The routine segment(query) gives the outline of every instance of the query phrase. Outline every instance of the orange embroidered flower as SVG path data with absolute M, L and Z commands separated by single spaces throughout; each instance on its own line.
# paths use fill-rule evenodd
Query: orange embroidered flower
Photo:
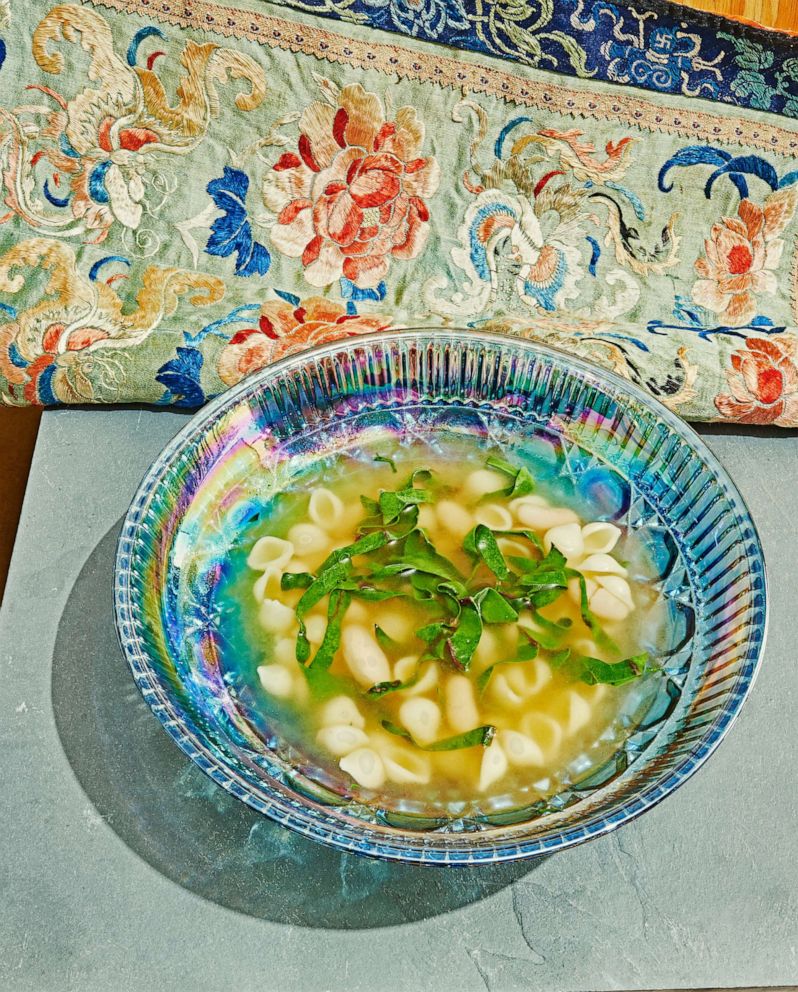
M 337 105 L 315 101 L 302 113 L 297 151 L 283 153 L 263 182 L 264 203 L 278 217 L 270 235 L 276 248 L 289 257 L 301 258 L 309 284 L 322 287 L 343 276 L 361 288 L 376 287 L 389 270 L 390 259 L 412 259 L 421 252 L 429 233 L 429 212 L 425 199 L 434 193 L 439 183 L 439 167 L 434 157 L 420 157 L 426 130 L 411 106 L 399 108 L 393 121 L 387 121 L 379 98 L 355 83 L 337 93 Z
M 700 278 L 693 286 L 692 296 L 695 302 L 720 316 L 721 320 L 731 325 L 744 323 L 755 316 L 757 303 L 756 296 L 761 293 L 777 293 L 778 285 L 774 271 L 778 266 L 785 242 L 778 237 L 794 214 L 798 195 L 794 188 L 784 188 L 767 197 L 762 208 L 747 199 L 742 200 L 738 208 L 738 217 L 725 217 L 712 228 L 710 238 L 705 241 L 705 257 L 696 260 L 695 269 Z
M 720 413 L 729 419 L 742 423 L 798 426 L 798 369 L 795 362 L 798 357 L 798 336 L 784 335 L 777 340 L 750 338 L 745 341 L 745 350 L 735 351 L 731 356 L 731 369 L 726 373 L 732 395 L 720 395 L 715 398 L 715 404 Z
M 249 374 L 285 356 L 318 344 L 385 329 L 392 325 L 390 318 L 376 314 L 348 315 L 341 305 L 319 297 L 303 300 L 297 308 L 284 301 L 270 301 L 262 305 L 258 327 L 245 329 L 232 337 L 221 353 L 218 364 L 218 375 L 227 386 L 233 385 Z

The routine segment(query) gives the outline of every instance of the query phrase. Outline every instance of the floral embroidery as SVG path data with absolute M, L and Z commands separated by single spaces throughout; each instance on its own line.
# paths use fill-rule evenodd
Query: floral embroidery
M 179 103 L 171 107 L 163 85 L 152 67 L 163 52 L 155 51 L 146 60 L 146 69 L 137 64 L 141 44 L 151 37 L 165 38 L 159 28 L 147 27 L 135 33 L 124 61 L 115 53 L 112 33 L 104 17 L 85 7 L 65 5 L 53 8 L 33 31 L 32 48 L 35 61 L 44 72 L 58 76 L 66 66 L 64 56 L 50 45 L 60 37 L 79 43 L 90 59 L 88 77 L 98 85 L 80 90 L 70 101 L 49 87 L 36 86 L 55 106 L 50 110 L 43 106 L 21 107 L 11 112 L 0 108 L 0 129 L 5 122 L 9 145 L 2 173 L 6 205 L 36 231 L 44 235 L 71 236 L 92 232 L 94 243 L 104 240 L 115 221 L 133 231 L 141 224 L 146 191 L 155 161 L 163 155 L 186 155 L 204 139 L 211 118 L 219 114 L 217 83 L 224 82 L 228 73 L 249 83 L 250 90 L 235 97 L 239 110 L 251 110 L 261 103 L 265 94 L 265 77 L 262 68 L 245 54 L 210 43 L 187 42 L 180 58 L 186 73 L 178 86 Z M 40 201 L 32 195 L 40 177 L 37 166 L 41 161 L 49 165 L 52 173 L 41 182 L 42 195 L 52 206 L 70 213 L 42 213 Z M 32 125 L 26 118 L 29 114 L 44 119 Z
M 234 271 L 237 276 L 263 275 L 268 272 L 271 262 L 270 254 L 265 247 L 254 240 L 251 225 L 247 217 L 246 198 L 249 187 L 249 178 L 243 171 L 225 166 L 223 177 L 211 181 L 207 187 L 207 191 L 218 208 L 223 211 L 222 216 L 214 220 L 205 250 L 208 254 L 227 257 L 235 252 L 237 258 Z
M 420 254 L 429 234 L 429 211 L 426 201 L 437 189 L 440 173 L 435 158 L 421 156 L 426 129 L 411 106 L 400 107 L 392 122 L 386 119 L 379 97 L 354 84 L 339 90 L 328 82 L 323 90 L 328 101 L 312 103 L 301 115 L 297 151 L 282 154 L 263 183 L 265 206 L 278 216 L 270 236 L 275 247 L 289 257 L 301 258 L 306 280 L 313 286 L 326 286 L 343 276 L 359 287 L 375 287 L 387 274 L 391 259 L 408 260 Z
M 638 232 L 627 219 L 629 207 L 643 220 L 646 210 L 634 193 L 619 183 L 632 163 L 633 139 L 627 136 L 606 143 L 603 157 L 579 130 L 540 129 L 530 133 L 519 131 L 530 118 L 514 118 L 501 130 L 494 145 L 494 163 L 486 170 L 476 153 L 487 132 L 487 118 L 477 105 L 465 100 L 455 110 L 455 120 L 462 120 L 466 110 L 477 120 L 478 136 L 472 147 L 472 178 L 466 175 L 463 186 L 474 197 L 458 230 L 459 245 L 452 250 L 452 260 L 469 280 L 447 300 L 437 293 L 445 284 L 436 276 L 425 285 L 425 301 L 433 311 L 451 317 L 478 313 L 485 318 L 526 310 L 558 311 L 569 309 L 581 316 L 616 317 L 630 309 L 640 297 L 639 276 L 662 272 L 678 263 L 679 242 L 673 216 L 652 249 L 642 246 Z M 597 278 L 595 287 L 585 287 L 585 275 Z M 598 282 L 598 264 L 605 268 L 603 279 Z M 610 288 L 611 295 L 600 295 L 602 284 Z M 580 300 L 581 307 L 570 306 L 571 300 Z M 614 252 L 602 251 L 602 242 Z
M 695 302 L 718 315 L 721 321 L 734 325 L 751 319 L 757 313 L 757 294 L 777 292 L 778 285 L 774 270 L 778 267 L 785 243 L 778 236 L 792 218 L 798 201 L 798 190 L 794 187 L 776 192 L 765 198 L 763 209 L 746 199 L 740 201 L 737 218 L 724 217 L 712 228 L 710 236 L 705 242 L 705 257 L 696 260 L 695 271 L 701 278 L 694 284 L 692 294 Z
M 115 256 L 94 264 L 87 280 L 78 273 L 75 252 L 69 245 L 55 240 L 35 238 L 17 244 L 0 257 L 0 292 L 15 294 L 24 288 L 24 269 L 42 270 L 49 276 L 40 301 L 21 310 L 4 307 L 11 320 L 0 326 L 0 372 L 9 384 L 8 400 L 13 403 L 90 402 L 96 398 L 95 383 L 101 385 L 106 399 L 121 399 L 116 393 L 122 369 L 117 357 L 120 351 L 142 343 L 177 306 L 180 297 L 190 293 L 189 302 L 196 307 L 218 302 L 224 295 L 224 282 L 212 276 L 152 266 L 142 273 L 142 284 L 133 307 L 124 305 L 112 286 L 118 276 L 100 280 L 103 265 L 121 261 Z
M 726 373 L 731 394 L 720 394 L 715 399 L 716 409 L 725 417 L 742 423 L 793 426 L 798 422 L 798 336 L 784 334 L 777 340 L 750 338 L 745 341 L 745 348 L 731 353 L 731 369 Z
M 312 297 L 302 301 L 270 301 L 262 305 L 257 327 L 241 330 L 232 337 L 221 353 L 218 363 L 218 374 L 224 384 L 230 386 L 238 382 L 245 376 L 285 356 L 317 344 L 389 328 L 392 323 L 391 318 L 375 314 L 363 315 L 349 315 L 343 306 L 319 297 Z

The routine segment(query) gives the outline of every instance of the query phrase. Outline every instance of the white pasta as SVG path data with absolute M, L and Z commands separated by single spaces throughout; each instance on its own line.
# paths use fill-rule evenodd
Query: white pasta
M 279 698 L 288 698 L 293 694 L 294 684 L 292 673 L 282 666 L 274 664 L 259 666 L 257 670 L 260 682 L 264 689 L 270 694 Z
M 606 553 L 594 553 L 584 558 L 577 568 L 584 574 L 616 574 L 624 576 L 627 575 L 627 569 L 614 558 L 610 555 Z
M 505 558 L 514 557 L 528 558 L 531 557 L 531 549 L 528 544 L 524 544 L 511 538 L 503 537 L 497 538 L 497 545 Z
M 545 531 L 557 526 L 572 523 L 579 523 L 579 517 L 571 510 L 564 507 L 551 507 L 540 497 L 528 496 L 514 500 L 511 504 L 511 508 L 518 521 L 525 526 L 540 531 Z
M 468 474 L 463 487 L 463 492 L 473 499 L 497 492 L 507 487 L 508 478 L 504 475 L 489 469 L 478 469 Z
M 498 739 L 494 738 L 493 742 L 484 750 L 480 767 L 479 786 L 480 791 L 485 791 L 506 774 L 508 767 L 508 759 Z
M 584 549 L 583 532 L 578 523 L 568 523 L 553 527 L 546 532 L 543 539 L 544 549 L 547 553 L 551 550 L 552 546 L 557 548 L 566 558 L 571 560 L 580 558 L 583 554 Z
M 422 744 L 428 744 L 435 740 L 438 734 L 441 721 L 441 712 L 439 708 L 432 700 L 421 697 L 409 699 L 403 702 L 399 711 L 399 718 L 402 724 L 409 732 L 413 738 Z
M 340 759 L 339 767 L 353 778 L 357 783 L 366 788 L 376 789 L 383 785 L 385 780 L 385 770 L 381 758 L 374 749 L 367 747 L 360 747 Z
M 325 488 L 320 487 L 313 490 L 309 498 L 308 514 L 312 523 L 325 530 L 330 530 L 340 526 L 344 517 L 344 506 L 342 501 L 336 494 Z
M 563 728 L 557 720 L 548 714 L 536 711 L 532 711 L 523 716 L 520 723 L 520 730 L 532 739 L 540 748 L 543 753 L 546 762 L 550 762 L 558 755 L 563 739 Z
M 367 623 L 370 616 L 368 605 L 360 600 L 353 600 L 350 605 L 346 615 L 347 619 L 359 624 Z
M 299 554 L 308 554 L 312 555 L 321 553 L 330 547 L 330 539 L 327 533 L 320 527 L 312 523 L 300 523 L 293 526 L 288 532 L 288 537 Z
M 265 599 L 262 603 L 259 611 L 258 618 L 261 626 L 266 630 L 273 633 L 283 633 L 290 629 L 295 623 L 295 615 L 293 610 L 280 601 L 273 599 Z
M 316 737 L 319 744 L 336 757 L 342 757 L 358 748 L 368 744 L 368 737 L 363 730 L 348 724 L 341 724 L 330 726 L 326 726 L 319 730 Z
M 435 511 L 437 520 L 440 526 L 457 539 L 461 541 L 474 525 L 474 521 L 470 513 L 460 505 L 452 500 L 443 500 L 438 503 Z
M 280 593 L 281 571 L 276 568 L 268 567 L 255 582 L 253 588 L 253 593 L 256 601 L 260 603 L 267 597 L 272 598 Z
M 545 758 L 541 747 L 530 737 L 513 730 L 505 729 L 498 732 L 497 736 L 510 764 L 522 767 L 534 766 L 541 767 L 545 765 Z
M 479 712 L 477 708 L 473 683 L 466 675 L 454 674 L 447 679 L 445 688 L 446 710 L 446 718 L 449 725 L 455 733 L 462 733 L 479 726 L 480 722 Z
M 486 504 L 477 508 L 474 513 L 474 517 L 477 522 L 486 526 L 494 530 L 509 530 L 513 528 L 513 517 L 509 510 L 505 507 L 498 504 Z
M 314 614 L 305 618 L 306 634 L 308 639 L 311 644 L 316 645 L 320 644 L 324 636 L 327 625 L 326 619 L 322 616 L 318 614 Z
M 379 615 L 379 625 L 384 632 L 392 639 L 401 642 L 411 639 L 414 633 L 414 625 L 411 619 L 405 615 L 401 613 L 388 610 L 382 610 Z
M 489 685 L 489 692 L 494 701 L 500 705 L 506 707 L 513 709 L 520 707 L 524 701 L 524 694 L 515 690 L 508 681 L 506 676 L 503 672 L 493 673 Z
M 418 511 L 418 526 L 427 531 L 428 534 L 434 533 L 437 525 L 437 516 L 434 508 L 428 505 L 420 505 Z
M 358 624 L 349 624 L 342 629 L 341 644 L 344 658 L 354 678 L 364 687 L 369 687 L 377 683 L 391 680 L 390 664 L 384 652 L 368 629 Z
M 273 658 L 276 663 L 293 670 L 297 666 L 296 657 L 296 642 L 294 638 L 284 637 L 276 641 L 272 652 Z
M 418 696 L 426 694 L 436 687 L 439 677 L 439 666 L 433 662 L 427 662 L 421 669 L 419 680 L 414 685 L 400 691 L 406 696 Z M 418 662 L 416 656 L 409 656 L 398 660 L 394 667 L 394 678 L 404 682 L 409 680 L 415 672 Z
M 529 664 L 524 666 L 527 685 L 527 695 L 532 696 L 538 694 L 551 682 L 553 674 L 550 666 L 544 659 L 537 657 Z
M 621 535 L 621 530 L 616 526 L 607 522 L 596 522 L 585 525 L 582 530 L 584 544 L 584 553 L 588 555 L 607 553 L 613 550 Z
M 472 668 L 477 675 L 481 674 L 484 670 L 494 664 L 500 652 L 500 646 L 498 638 L 495 632 L 487 628 L 484 628 L 481 635 L 480 640 L 476 649 L 472 663 Z
M 551 710 L 553 717 L 561 724 L 565 736 L 572 736 L 582 729 L 591 721 L 591 707 L 587 700 L 573 689 L 568 689 L 563 692 L 552 702 Z
M 379 747 L 379 752 L 388 780 L 400 784 L 428 784 L 432 774 L 432 765 L 429 757 L 419 752 L 388 743 L 382 743 Z
M 263 571 L 269 568 L 281 569 L 290 559 L 294 553 L 294 548 L 291 542 L 274 536 L 266 536 L 259 539 L 253 547 L 247 559 L 248 566 L 253 569 Z
M 320 721 L 323 726 L 330 726 L 341 724 L 350 725 L 361 729 L 365 728 L 366 723 L 356 704 L 352 698 L 344 695 L 340 695 L 331 699 L 324 704 L 320 712 Z
M 625 578 L 615 575 L 601 575 L 595 577 L 598 587 L 589 597 L 589 607 L 598 618 L 617 621 L 625 619 L 634 608 L 630 586 Z

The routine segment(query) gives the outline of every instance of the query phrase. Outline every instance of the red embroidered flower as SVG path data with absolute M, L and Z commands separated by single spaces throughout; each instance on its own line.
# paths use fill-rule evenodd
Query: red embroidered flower
M 421 252 L 429 233 L 429 213 L 425 198 L 436 192 L 440 173 L 435 157 L 420 157 L 426 131 L 412 107 L 400 107 L 393 121 L 386 121 L 380 99 L 357 84 L 343 88 L 337 95 L 337 105 L 314 101 L 302 114 L 297 152 L 284 152 L 264 181 L 263 193 L 265 205 L 278 216 L 270 236 L 276 248 L 290 257 L 301 257 L 308 283 L 315 286 L 326 286 L 342 275 L 361 288 L 375 287 L 387 273 L 391 259 L 412 259 Z
M 282 300 L 263 303 L 258 327 L 241 331 L 231 338 L 221 353 L 218 364 L 218 374 L 225 385 L 233 385 L 249 374 L 285 356 L 321 343 L 385 329 L 391 325 L 390 318 L 374 314 L 348 315 L 342 306 L 320 297 L 305 299 L 297 308 Z
M 738 217 L 725 217 L 712 227 L 710 238 L 705 241 L 705 257 L 696 260 L 695 271 L 701 278 L 694 284 L 692 294 L 695 302 L 720 316 L 721 320 L 733 325 L 744 323 L 756 315 L 756 293 L 777 293 L 778 285 L 774 271 L 778 266 L 785 242 L 778 237 L 794 214 L 797 200 L 796 190 L 788 187 L 767 197 L 762 208 L 745 198 L 739 203 Z
M 795 364 L 798 353 L 798 336 L 783 335 L 777 340 L 750 338 L 745 341 L 745 350 L 735 351 L 731 356 L 731 370 L 726 372 L 731 394 L 718 395 L 715 399 L 715 406 L 724 417 L 741 423 L 798 426 L 798 369 Z

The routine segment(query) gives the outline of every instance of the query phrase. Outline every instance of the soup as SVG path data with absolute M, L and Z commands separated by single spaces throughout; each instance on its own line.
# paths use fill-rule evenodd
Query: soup
M 454 809 L 514 805 L 548 793 L 613 754 L 624 731 L 617 719 L 630 688 L 657 672 L 653 659 L 641 649 L 643 628 L 656 614 L 657 595 L 652 585 L 631 574 L 618 550 L 628 554 L 633 538 L 612 522 L 584 519 L 552 493 L 541 493 L 529 468 L 506 461 L 498 451 L 463 442 L 453 458 L 420 441 L 339 454 L 286 489 L 271 507 L 267 530 L 254 533 L 248 550 L 250 621 L 261 659 L 257 672 L 264 705 L 295 729 L 296 745 L 350 791 L 385 802 L 414 800 Z

